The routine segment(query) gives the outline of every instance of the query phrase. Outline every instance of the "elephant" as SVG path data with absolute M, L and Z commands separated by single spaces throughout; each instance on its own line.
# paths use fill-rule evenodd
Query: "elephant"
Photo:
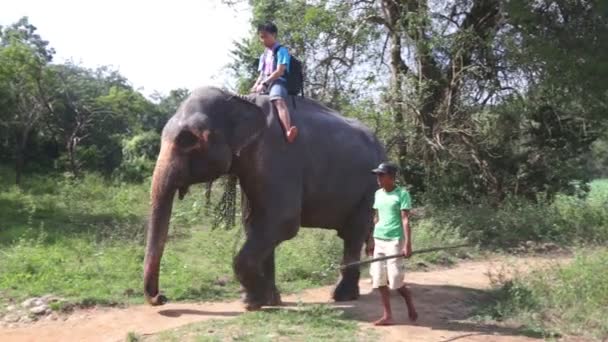
M 255 310 L 265 306 L 280 305 L 281 299 L 275 281 L 275 249 L 281 242 L 294 238 L 301 227 L 334 229 L 343 241 L 343 264 L 360 260 L 362 248 L 369 238 L 373 225 L 373 198 L 378 186 L 371 170 L 385 159 L 385 150 L 375 135 L 359 121 L 345 117 L 312 99 L 296 96 L 288 101 L 293 123 L 300 130 L 297 138 L 292 144 L 286 141 L 276 110 L 266 95 L 237 95 L 219 88 L 208 86 L 197 89 L 181 103 L 177 111 L 164 126 L 161 137 L 161 147 L 153 173 L 151 189 L 151 202 L 144 265 L 144 296 L 150 305 L 161 305 L 168 299 L 159 292 L 160 264 L 167 236 L 173 202 L 176 192 L 181 200 L 190 185 L 212 181 L 225 174 L 237 175 L 242 192 L 242 218 L 246 239 L 233 261 L 233 270 L 244 291 L 243 299 L 246 310 Z M 342 270 L 331 296 L 336 302 L 358 299 L 360 270 L 355 267 Z

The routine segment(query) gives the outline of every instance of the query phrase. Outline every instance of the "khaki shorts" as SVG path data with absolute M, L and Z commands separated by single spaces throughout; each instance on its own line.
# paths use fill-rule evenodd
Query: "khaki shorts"
M 370 267 L 370 274 L 372 278 L 372 282 L 373 288 L 387 286 L 391 289 L 396 289 L 400 288 L 404 285 L 403 281 L 404 275 L 404 267 L 402 258 L 395 258 L 387 260 L 372 263 Z M 402 252 L 404 245 L 404 240 L 388 240 L 374 239 L 374 258 L 397 254 Z

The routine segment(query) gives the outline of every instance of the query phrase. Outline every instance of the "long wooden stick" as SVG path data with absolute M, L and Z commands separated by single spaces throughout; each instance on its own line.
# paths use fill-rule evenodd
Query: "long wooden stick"
M 403 253 L 399 253 L 401 254 L 390 255 L 382 257 L 355 262 L 347 264 L 341 266 L 340 269 L 344 269 L 352 267 L 359 266 L 376 262 L 387 260 L 389 259 L 405 257 Z M 435 247 L 423 249 L 412 251 L 412 255 L 422 254 L 427 253 L 444 250 L 461 248 L 464 247 L 469 247 L 472 245 L 466 244 L 462 244 L 464 245 L 459 245 L 443 247 Z

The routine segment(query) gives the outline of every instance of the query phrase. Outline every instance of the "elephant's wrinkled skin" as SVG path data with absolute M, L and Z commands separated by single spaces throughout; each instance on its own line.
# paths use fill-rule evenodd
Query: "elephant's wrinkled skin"
M 370 131 L 357 121 L 346 118 L 310 99 L 297 98 L 295 109 L 290 99 L 293 122 L 299 129 L 298 139 L 292 144 L 286 143 L 280 124 L 266 95 L 243 98 L 212 87 L 205 87 L 195 91 L 180 107 L 163 129 L 161 149 L 154 172 L 151 193 L 151 208 L 144 268 L 144 291 L 147 301 L 152 305 L 164 304 L 165 298 L 159 294 L 158 284 L 160 263 L 166 239 L 173 200 L 176 190 L 182 197 L 190 184 L 210 181 L 224 174 L 232 173 L 237 175 L 244 194 L 243 221 L 247 237 L 246 242 L 234 260 L 234 270 L 246 293 L 245 302 L 250 310 L 281 302 L 275 283 L 274 249 L 283 241 L 294 238 L 300 226 L 335 229 L 344 242 L 343 263 L 358 261 L 362 247 L 372 227 L 372 201 L 377 184 L 370 170 L 385 158 L 383 147 Z M 358 282 L 360 273 L 357 268 L 343 271 L 332 296 L 337 301 L 357 299 L 359 293 Z

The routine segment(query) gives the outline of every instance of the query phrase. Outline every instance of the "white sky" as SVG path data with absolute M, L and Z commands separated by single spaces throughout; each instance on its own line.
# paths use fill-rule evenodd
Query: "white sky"
M 55 61 L 60 63 L 69 58 L 87 67 L 110 65 L 117 69 L 147 96 L 156 90 L 165 94 L 172 89 L 183 87 L 190 89 L 207 84 L 224 85 L 230 80 L 228 73 L 222 71 L 223 67 L 230 62 L 230 53 L 233 41 L 246 36 L 249 29 L 250 14 L 246 7 L 235 9 L 221 4 L 219 0 L 140 0 L 0 0 L 0 25 L 10 25 L 23 16 L 28 16 L 31 24 L 38 28 L 38 32 L 56 50 Z

